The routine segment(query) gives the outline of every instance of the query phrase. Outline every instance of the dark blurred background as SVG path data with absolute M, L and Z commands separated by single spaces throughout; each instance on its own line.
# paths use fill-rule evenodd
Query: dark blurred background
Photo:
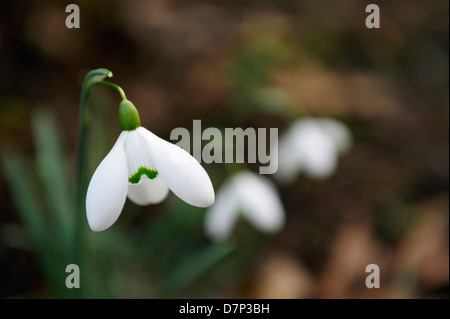
M 128 97 L 139 109 L 142 125 L 167 140 L 174 127 L 192 128 L 192 119 L 202 119 L 202 127 L 278 127 L 281 135 L 294 119 L 304 116 L 333 117 L 348 125 L 354 137 L 353 149 L 339 160 L 339 167 L 331 179 L 316 182 L 300 175 L 293 184 L 278 187 L 288 220 L 282 231 L 264 240 L 245 261 L 228 257 L 229 268 L 208 275 L 215 279 L 213 289 L 156 296 L 187 296 L 245 298 L 403 298 L 448 297 L 449 258 L 448 223 L 449 136 L 448 45 L 449 2 L 445 0 L 345 1 L 190 1 L 162 0 L 74 1 L 81 9 L 81 29 L 67 29 L 65 25 L 67 1 L 18 1 L 0 1 L 0 131 L 2 152 L 19 151 L 33 160 L 35 151 L 30 119 L 37 110 L 45 109 L 55 116 L 67 152 L 69 172 L 74 168 L 79 98 L 82 79 L 90 69 L 104 67 L 114 72 L 111 81 L 122 86 Z M 0 175 L 0 235 L 0 297 L 54 297 L 31 244 L 18 246 L 15 237 L 27 237 L 6 179 Z M 120 132 L 117 109 L 121 97 L 107 88 L 96 88 L 93 94 L 99 102 L 97 118 L 105 131 L 104 156 Z M 373 262 L 381 268 L 381 289 L 365 288 L 365 267 Z M 368 3 L 378 3 L 381 14 L 381 29 L 367 29 L 365 8 Z M 166 210 L 164 206 L 135 207 L 134 223 L 151 220 Z M 217 190 L 226 174 L 221 164 L 205 165 Z M 239 224 L 238 232 L 251 227 Z M 124 293 L 115 297 L 141 296 Z

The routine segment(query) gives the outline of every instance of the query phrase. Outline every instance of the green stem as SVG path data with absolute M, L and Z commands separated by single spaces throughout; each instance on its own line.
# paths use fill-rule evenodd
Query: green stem
M 88 101 L 92 87 L 97 83 L 101 82 L 106 77 L 112 77 L 112 72 L 105 69 L 97 69 L 89 72 L 86 76 L 83 83 L 81 92 L 80 107 L 78 126 L 77 153 L 77 162 L 75 178 L 75 188 L 76 196 L 75 194 L 76 205 L 80 208 L 80 204 L 85 202 L 83 199 L 84 195 L 84 182 L 86 162 L 86 149 L 87 127 L 87 109 Z M 79 213 L 80 209 L 77 210 Z
M 76 159 L 75 184 L 74 190 L 75 194 L 74 197 L 76 209 L 75 226 L 75 231 L 73 241 L 73 253 L 74 263 L 80 264 L 81 249 L 83 236 L 83 224 L 85 221 L 85 215 L 84 200 L 86 185 L 86 155 L 87 133 L 87 127 L 88 121 L 87 112 L 88 100 L 93 86 L 97 83 L 101 82 L 104 78 L 112 76 L 112 72 L 106 69 L 99 68 L 101 69 L 91 70 L 86 76 L 83 83 L 81 92 L 79 118 L 78 125 L 78 134 L 77 138 Z
M 103 85 L 112 87 L 118 90 L 122 98 L 122 100 L 126 101 L 127 99 L 125 94 L 122 88 L 116 84 L 109 82 L 105 81 L 101 81 L 97 83 Z

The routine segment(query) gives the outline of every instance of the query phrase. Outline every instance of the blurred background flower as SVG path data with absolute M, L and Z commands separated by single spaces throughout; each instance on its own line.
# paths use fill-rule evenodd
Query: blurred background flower
M 248 220 L 254 226 L 264 232 L 272 233 L 280 230 L 284 223 L 285 217 L 284 209 L 278 196 L 277 191 L 272 182 L 265 177 L 254 173 L 243 171 L 232 176 L 220 189 L 218 193 L 216 203 L 206 211 L 205 226 L 206 232 L 211 239 L 219 241 L 225 240 L 231 233 L 240 214 Z
M 351 144 L 351 134 L 345 125 L 335 120 L 326 118 L 306 118 L 294 122 L 280 139 L 278 169 L 275 175 L 283 182 L 287 182 L 291 181 L 296 177 L 298 172 L 303 171 L 309 177 L 317 179 L 323 179 L 328 177 L 333 174 L 337 167 L 339 154 L 349 151 Z
M 160 0 L 80 1 L 81 29 L 65 29 L 65 5 L 59 0 L 0 1 L 0 131 L 2 156 L 0 234 L 0 297 L 202 297 L 341 298 L 448 297 L 449 256 L 448 239 L 448 96 L 448 1 L 397 0 L 380 4 L 381 29 L 366 29 L 365 1 L 332 2 L 311 0 L 295 1 L 229 1 L 223 2 Z M 85 232 L 82 241 L 73 246 L 74 231 L 88 229 L 87 223 L 73 224 L 74 206 L 72 197 L 78 109 L 81 83 L 88 70 L 100 67 L 108 68 L 139 110 L 142 125 L 167 141 L 174 127 L 192 128 L 192 119 L 202 119 L 202 127 L 279 128 L 280 137 L 289 133 L 290 124 L 305 118 L 330 118 L 341 122 L 352 134 L 352 148 L 340 156 L 332 174 L 318 181 L 305 174 L 295 174 L 290 184 L 278 184 L 278 190 L 285 212 L 286 223 L 279 232 L 269 235 L 251 227 L 237 225 L 227 241 L 212 244 L 203 228 L 206 210 L 186 205 L 172 194 L 161 204 L 142 207 L 126 202 L 123 217 L 108 230 L 100 233 Z M 90 177 L 121 131 L 117 114 L 120 97 L 99 86 L 92 91 L 90 114 L 88 173 Z M 85 258 L 76 262 L 81 268 L 80 290 L 71 292 L 64 286 L 66 265 L 71 263 L 72 250 Z M 235 167 L 202 163 L 217 191 Z M 365 288 L 365 266 L 374 263 L 381 268 L 381 289 Z M 257 173 L 258 163 L 245 165 L 244 169 Z

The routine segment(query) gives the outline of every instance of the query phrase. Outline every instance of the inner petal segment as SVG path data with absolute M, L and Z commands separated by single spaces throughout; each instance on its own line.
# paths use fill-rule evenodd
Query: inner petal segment
M 125 151 L 127 159 L 128 175 L 128 181 L 132 184 L 138 184 L 141 182 L 141 178 L 144 174 L 151 180 L 157 177 L 158 173 L 152 161 L 146 145 L 142 137 L 135 131 L 130 131 L 127 137 L 125 145 Z

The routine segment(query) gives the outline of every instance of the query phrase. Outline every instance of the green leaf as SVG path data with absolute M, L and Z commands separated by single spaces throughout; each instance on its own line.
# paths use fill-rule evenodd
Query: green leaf
M 65 247 L 64 251 L 70 254 L 70 247 L 74 234 L 74 222 L 75 208 L 72 200 L 69 179 L 67 173 L 66 160 L 56 124 L 54 119 L 49 113 L 42 111 L 38 111 L 33 114 L 32 120 L 35 143 L 37 150 L 37 161 L 38 169 L 49 203 L 52 220 L 57 229 L 58 239 Z
M 174 294 L 178 293 L 182 290 L 187 288 L 187 286 L 193 283 L 203 275 L 210 270 L 219 262 L 228 256 L 234 251 L 234 247 L 229 245 L 210 245 L 198 250 L 188 258 L 180 262 L 172 272 L 161 284 L 160 291 L 159 291 L 162 296 L 166 296 L 169 294 Z
M 43 212 L 40 207 L 37 199 L 35 193 L 36 186 L 33 182 L 34 176 L 30 169 L 26 166 L 22 157 L 16 154 L 7 153 L 2 155 L 2 161 L 7 181 L 10 187 L 13 199 L 18 208 L 21 217 L 32 240 L 33 247 L 37 249 L 39 257 L 45 273 L 51 282 L 56 285 L 60 282 L 58 273 L 54 271 L 54 246 L 55 242 L 53 237 L 51 228 L 47 227 Z
M 31 172 L 25 168 L 22 157 L 16 154 L 3 154 L 2 159 L 6 177 L 11 189 L 13 199 L 17 206 L 21 215 L 21 216 L 34 240 L 40 242 L 45 242 L 45 236 L 47 233 L 45 230 L 45 224 L 43 219 L 43 215 L 33 190 L 32 189 L 30 181 L 33 177 Z

